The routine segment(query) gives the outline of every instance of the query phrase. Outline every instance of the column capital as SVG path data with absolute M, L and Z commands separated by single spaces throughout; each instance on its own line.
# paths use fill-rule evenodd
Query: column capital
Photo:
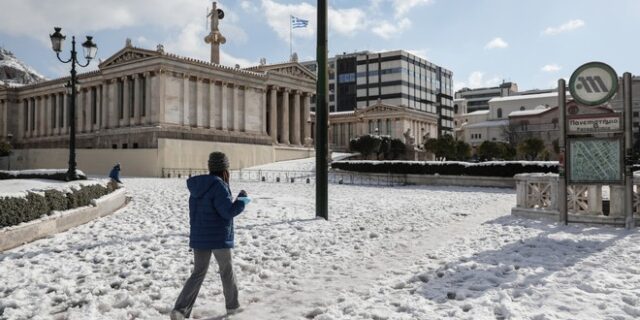
M 290 93 L 291 92 L 291 88 L 286 87 L 282 88 L 283 90 L 283 92 Z
M 191 76 L 189 74 L 185 73 L 182 74 L 183 78 L 183 79 L 187 79 Z
M 280 89 L 279 87 L 275 85 L 271 85 L 269 89 L 274 91 L 278 91 Z
M 142 74 L 144 78 L 146 78 L 150 76 L 151 72 L 152 71 L 144 71 Z

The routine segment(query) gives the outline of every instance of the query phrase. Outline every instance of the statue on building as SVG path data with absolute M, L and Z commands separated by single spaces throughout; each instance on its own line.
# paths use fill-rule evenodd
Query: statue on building
M 403 134 L 405 140 L 405 144 L 408 146 L 415 146 L 415 139 L 411 133 L 411 129 L 409 127 Z
M 224 18 L 224 14 L 223 10 L 217 8 L 217 3 L 213 2 L 212 10 L 206 16 L 211 18 L 210 26 L 211 24 L 210 32 L 204 39 L 205 43 L 211 44 L 211 63 L 220 64 L 220 44 L 226 44 L 226 39 L 219 30 L 219 20 L 222 20 Z
M 295 51 L 291 56 L 290 58 L 290 62 L 298 62 L 298 55 Z

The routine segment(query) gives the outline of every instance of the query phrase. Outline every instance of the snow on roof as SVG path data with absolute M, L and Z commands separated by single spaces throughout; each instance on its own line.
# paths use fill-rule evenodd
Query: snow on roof
M 557 97 L 558 93 L 556 92 L 552 92 L 550 93 L 533 94 L 527 95 L 519 95 L 502 97 L 498 97 L 492 98 L 489 102 L 513 101 L 524 100 L 535 99 Z M 567 93 L 567 96 L 569 96 L 569 93 Z
M 465 126 L 465 129 L 479 128 L 494 127 L 499 127 L 506 126 L 509 124 L 509 120 L 495 120 L 491 121 L 485 121 L 477 123 L 471 124 Z
M 541 114 L 551 109 L 548 108 L 540 109 L 536 107 L 536 109 L 530 110 L 514 111 L 508 114 L 509 117 L 514 116 L 523 116 L 536 115 Z
M 330 112 L 330 115 L 343 115 L 352 114 L 356 111 L 352 110 L 350 111 L 344 111 Z
M 473 116 L 478 115 L 489 114 L 490 112 L 490 110 L 480 110 L 469 113 L 462 115 L 465 116 Z

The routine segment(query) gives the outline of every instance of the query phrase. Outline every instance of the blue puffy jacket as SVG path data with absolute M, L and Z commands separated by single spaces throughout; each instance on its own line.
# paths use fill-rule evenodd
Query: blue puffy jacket
M 190 247 L 196 249 L 211 249 L 234 248 L 234 233 L 233 218 L 238 215 L 243 211 L 245 206 L 243 202 L 238 200 L 234 201 L 229 187 L 222 179 L 214 175 L 202 175 L 192 177 L 187 180 L 187 186 L 191 194 L 189 200 L 190 226 Z

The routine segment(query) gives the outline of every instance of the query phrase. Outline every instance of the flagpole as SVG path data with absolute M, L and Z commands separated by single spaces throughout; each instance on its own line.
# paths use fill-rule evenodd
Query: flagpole
M 290 15 L 290 58 L 289 56 L 290 60 L 292 56 L 292 21 L 293 17 L 294 16 Z

